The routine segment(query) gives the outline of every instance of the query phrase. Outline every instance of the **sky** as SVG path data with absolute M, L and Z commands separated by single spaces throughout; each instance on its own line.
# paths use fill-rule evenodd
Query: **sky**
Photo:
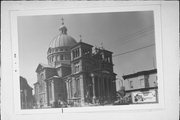
M 116 73 L 118 78 L 122 78 L 122 74 L 123 75 L 131 74 L 140 71 L 153 69 L 156 67 L 155 62 L 156 57 L 155 51 L 154 24 L 153 11 L 139 11 L 137 12 L 124 12 L 102 13 L 74 14 L 60 15 L 51 15 L 29 16 L 22 16 L 18 17 L 18 33 L 19 55 L 19 65 L 20 75 L 26 78 L 31 87 L 35 87 L 33 85 L 37 80 L 36 72 L 35 71 L 39 63 L 47 64 L 47 52 L 50 42 L 53 38 L 59 34 L 59 28 L 62 22 L 61 19 L 64 18 L 64 22 L 68 30 L 66 34 L 72 36 L 78 43 L 80 39 L 79 35 L 81 35 L 82 41 L 97 47 L 103 46 L 104 48 L 113 52 L 114 73 Z M 144 49 L 138 49 L 142 47 Z

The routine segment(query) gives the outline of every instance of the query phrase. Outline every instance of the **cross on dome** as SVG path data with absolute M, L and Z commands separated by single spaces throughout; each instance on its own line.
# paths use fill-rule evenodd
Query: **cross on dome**
M 67 29 L 65 25 L 64 24 L 64 18 L 63 17 L 61 18 L 62 24 L 59 30 L 61 33 L 62 34 L 67 34 Z

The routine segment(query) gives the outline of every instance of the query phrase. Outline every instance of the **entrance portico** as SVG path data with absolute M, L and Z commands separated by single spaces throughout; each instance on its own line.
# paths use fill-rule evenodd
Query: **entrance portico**
M 116 84 L 113 84 L 113 79 L 112 74 L 102 73 L 103 74 L 91 73 L 92 87 L 92 103 L 95 104 L 107 104 L 112 102 L 114 97 L 115 97 L 113 92 L 112 92 L 113 90 L 113 86 Z M 114 77 L 115 79 L 115 76 Z

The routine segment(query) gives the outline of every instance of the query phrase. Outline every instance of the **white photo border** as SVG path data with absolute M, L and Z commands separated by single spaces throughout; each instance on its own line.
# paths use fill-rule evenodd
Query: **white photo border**
M 105 7 L 101 6 L 95 7 L 86 7 L 86 5 L 83 6 L 78 8 L 69 7 L 65 8 L 54 8 L 46 9 L 20 10 L 10 11 L 11 25 L 11 32 L 12 48 L 12 52 L 13 74 L 13 81 L 12 79 L 14 90 L 14 110 L 15 114 L 30 114 L 51 113 L 56 113 L 61 114 L 61 108 L 41 109 L 29 109 L 25 110 L 21 109 L 20 102 L 20 97 L 16 97 L 21 95 L 20 94 L 20 90 L 19 73 L 19 62 L 18 57 L 19 59 L 18 46 L 18 37 L 17 20 L 18 16 L 43 15 L 48 15 L 73 14 L 92 13 L 96 13 L 117 12 L 121 12 L 142 11 L 153 11 L 154 15 L 155 37 L 156 58 L 158 73 L 157 72 L 158 78 L 158 103 L 156 104 L 146 104 L 124 105 L 111 106 L 89 107 L 67 108 L 63 108 L 64 113 L 68 113 L 87 112 L 110 111 L 127 111 L 146 110 L 163 109 L 164 107 L 164 85 L 163 80 L 164 82 L 163 73 L 163 56 L 162 39 L 161 34 L 162 36 L 161 23 L 161 7 L 160 3 L 155 5 L 135 5 L 111 6 Z

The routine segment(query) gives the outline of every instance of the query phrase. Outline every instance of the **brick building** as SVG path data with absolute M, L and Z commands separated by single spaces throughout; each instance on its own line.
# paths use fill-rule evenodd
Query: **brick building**
M 142 89 L 147 88 L 157 87 L 157 69 L 151 69 L 153 70 L 140 71 L 136 73 L 125 75 L 123 75 L 123 79 L 125 80 L 124 82 L 126 91 L 134 90 L 138 89 Z

